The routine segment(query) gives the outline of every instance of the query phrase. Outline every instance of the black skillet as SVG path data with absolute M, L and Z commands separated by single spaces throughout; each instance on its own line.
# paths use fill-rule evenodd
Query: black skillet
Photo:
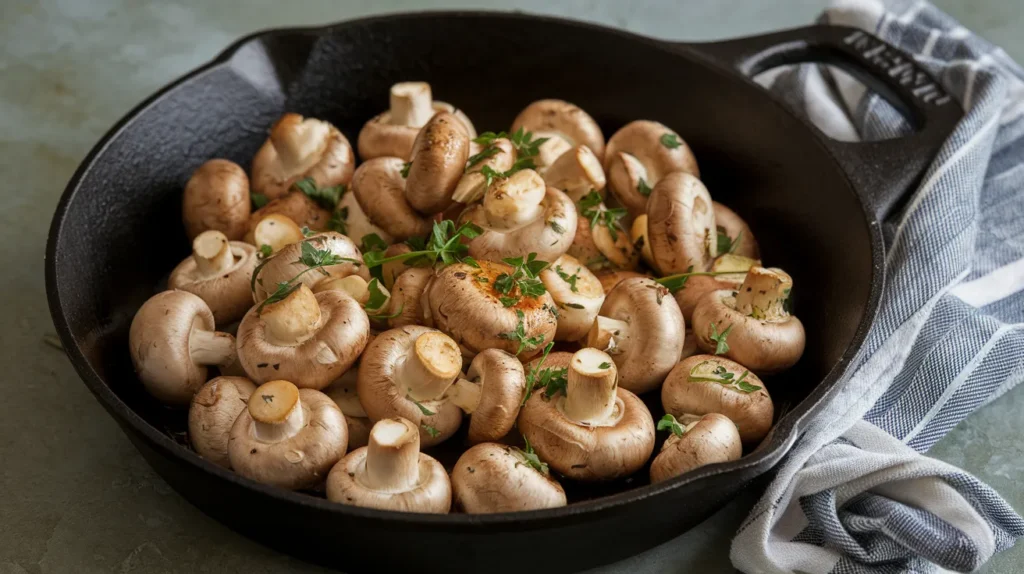
M 370 18 L 321 28 L 274 30 L 243 38 L 210 63 L 170 85 L 128 114 L 98 143 L 74 175 L 55 212 L 47 247 L 46 275 L 49 304 L 60 338 L 76 370 L 147 460 L 175 490 L 205 512 L 247 536 L 304 559 L 351 571 L 570 571 L 620 559 L 658 545 L 700 522 L 786 455 L 805 422 L 835 393 L 870 328 L 882 293 L 884 247 L 880 222 L 919 179 L 963 111 L 908 57 L 868 34 L 844 28 L 812 27 L 718 43 L 684 44 L 655 40 L 612 29 L 551 18 L 485 13 L 432 13 Z M 795 306 L 809 333 L 805 355 L 796 369 L 767 381 L 782 416 L 767 441 L 740 461 L 710 466 L 657 486 L 647 485 L 646 469 L 629 481 L 569 493 L 578 503 L 560 509 L 488 516 L 428 516 L 361 509 L 257 484 L 204 461 L 181 443 L 184 414 L 165 410 L 143 393 L 129 362 L 127 334 L 132 315 L 174 265 L 189 253 L 180 222 L 180 193 L 190 173 L 207 158 L 226 157 L 247 166 L 274 119 L 286 110 L 330 120 L 354 142 L 362 123 L 386 107 L 388 87 L 397 80 L 429 80 L 439 98 L 459 105 L 481 130 L 507 128 L 517 111 L 536 98 L 555 97 L 575 102 L 599 120 L 607 135 L 633 118 L 657 119 L 678 131 L 694 149 L 712 196 L 736 209 L 751 224 L 769 263 L 789 270 L 795 279 Z M 918 130 L 907 138 L 850 145 L 829 140 L 748 79 L 776 65 L 807 61 L 842 65 L 897 106 Z

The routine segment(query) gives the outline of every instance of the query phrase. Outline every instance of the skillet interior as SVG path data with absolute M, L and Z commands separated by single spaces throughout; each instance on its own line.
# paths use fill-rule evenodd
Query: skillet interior
M 652 546 L 699 522 L 766 465 L 749 465 L 760 457 L 777 459 L 794 433 L 778 433 L 750 459 L 701 471 L 702 476 L 742 467 L 723 478 L 640 489 L 565 509 L 501 517 L 425 517 L 364 511 L 264 488 L 217 469 L 184 449 L 176 449 L 161 433 L 183 430 L 183 414 L 163 408 L 141 391 L 126 350 L 131 316 L 189 250 L 180 223 L 180 193 L 191 172 L 206 159 L 225 156 L 247 167 L 273 120 L 285 109 L 330 120 L 354 142 L 362 123 L 386 107 L 388 86 L 399 80 L 420 79 L 431 82 L 436 97 L 462 107 L 480 131 L 504 129 L 528 101 L 553 96 L 577 103 L 597 119 L 607 135 L 634 118 L 656 119 L 676 129 L 693 148 L 712 197 L 735 208 L 751 224 L 769 264 L 786 268 L 795 278 L 795 307 L 808 331 L 806 354 L 796 369 L 766 381 L 779 410 L 795 408 L 824 380 L 835 383 L 835 365 L 855 352 L 872 296 L 874 237 L 862 206 L 844 174 L 811 130 L 750 83 L 689 57 L 686 50 L 620 32 L 558 20 L 499 15 L 444 14 L 377 18 L 338 25 L 323 31 L 278 31 L 239 43 L 221 61 L 174 86 L 135 111 L 87 160 L 71 182 L 54 220 L 47 266 L 51 310 L 75 366 L 151 463 L 177 489 L 204 510 L 249 535 L 309 559 L 351 567 L 379 568 L 380 555 L 367 562 L 365 549 L 386 532 L 416 532 L 405 553 L 387 557 L 396 565 L 424 566 L 416 551 L 451 544 L 451 535 L 468 537 L 459 559 L 469 566 L 486 557 L 500 546 L 537 542 L 556 527 L 561 545 L 552 549 L 546 568 L 576 567 L 608 561 Z M 575 498 L 588 498 L 623 485 L 575 491 Z M 630 520 L 628 533 L 614 522 Z M 629 486 L 647 483 L 639 475 Z

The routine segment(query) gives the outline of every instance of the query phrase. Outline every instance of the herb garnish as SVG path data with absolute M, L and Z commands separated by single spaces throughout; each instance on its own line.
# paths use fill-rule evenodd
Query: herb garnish
M 703 271 L 697 272 L 693 271 L 692 265 L 687 268 L 686 272 L 672 275 L 656 279 L 655 281 L 668 288 L 672 294 L 683 288 L 690 276 L 707 276 L 734 275 L 738 273 L 737 271 Z
M 680 437 L 685 434 L 685 427 L 681 424 L 678 421 L 672 414 L 666 414 L 657 422 L 657 430 L 660 431 L 669 430 L 675 435 Z
M 716 242 L 717 246 L 717 251 L 719 255 L 732 253 L 739 247 L 742 236 L 742 229 L 737 235 L 735 239 L 730 238 L 723 227 L 719 226 L 717 228 L 717 238 Z
M 566 274 L 560 265 L 556 265 L 555 270 L 559 277 L 566 283 L 570 286 L 570 290 L 575 293 L 579 291 L 575 282 L 579 279 L 578 273 L 573 273 L 572 275 Z
M 522 297 L 535 298 L 547 292 L 542 282 L 538 277 L 539 273 L 549 266 L 548 262 L 537 260 L 537 253 L 531 253 L 526 257 L 506 258 L 502 261 L 513 268 L 513 272 L 509 273 L 501 273 L 494 280 L 494 290 L 502 295 L 499 299 L 506 308 L 516 304 Z
M 317 232 L 312 230 L 307 226 L 300 227 L 300 231 L 305 239 L 313 236 L 317 234 Z
M 727 328 L 720 333 L 718 331 L 715 322 L 710 322 L 711 333 L 708 338 L 716 343 L 715 355 L 721 355 L 727 353 L 730 348 L 726 341 L 729 334 L 734 326 L 734 324 L 730 324 Z
M 270 245 L 266 244 L 262 244 L 259 248 L 258 259 L 265 259 L 269 257 L 273 254 L 273 249 Z
M 419 238 L 414 243 L 413 238 L 406 242 L 418 250 L 385 258 L 381 252 L 373 251 L 364 254 L 364 262 L 368 267 L 373 268 L 394 261 L 406 261 L 409 266 L 426 267 L 435 265 L 439 260 L 446 265 L 458 262 L 468 253 L 468 247 L 462 243 L 462 238 L 471 239 L 477 237 L 482 233 L 482 229 L 475 225 L 468 222 L 456 228 L 455 223 L 449 219 L 435 223 L 429 241 Z
M 660 141 L 663 146 L 669 149 L 675 149 L 681 146 L 683 143 L 679 140 L 677 135 L 673 133 L 665 133 L 660 137 Z
M 642 196 L 649 197 L 653 190 L 649 185 L 644 178 L 639 178 L 637 190 Z
M 515 448 L 522 456 L 527 464 L 539 472 L 546 475 L 549 473 L 548 465 L 540 460 L 539 456 L 535 452 L 527 438 L 523 436 L 525 447 L 522 449 Z
M 610 368 L 611 367 L 611 363 L 606 362 L 602 362 L 598 367 L 599 369 L 606 370 Z
M 543 334 L 531 337 L 527 337 L 525 331 L 525 316 L 522 310 L 518 309 L 516 311 L 518 322 L 515 330 L 511 332 L 502 333 L 497 336 L 502 339 L 519 342 L 515 355 L 518 355 L 525 350 L 530 350 L 534 349 L 543 342 L 544 338 Z
M 602 198 L 598 192 L 593 190 L 579 200 L 580 215 L 584 218 L 589 220 L 591 229 L 600 225 L 608 228 L 613 241 L 618 241 L 618 232 L 623 231 L 617 220 L 627 215 L 627 210 L 624 208 L 607 209 L 602 206 Z
M 294 182 L 293 187 L 301 191 L 309 197 L 325 208 L 331 210 L 335 209 L 339 200 L 346 190 L 345 184 L 330 187 L 318 188 L 314 179 L 310 177 Z
M 483 166 L 480 172 L 486 179 L 486 185 L 490 186 L 495 179 L 506 178 L 523 169 L 534 169 L 536 165 L 533 159 L 539 152 L 539 147 L 550 138 L 541 138 L 533 139 L 533 134 L 520 127 L 516 132 L 510 135 L 505 132 L 484 132 L 472 141 L 485 146 L 483 150 L 469 159 L 467 170 L 481 162 L 485 159 L 498 153 L 499 149 L 495 144 L 495 140 L 503 138 L 509 139 L 515 149 L 517 159 L 509 169 L 503 172 L 496 171 L 489 166 Z
M 500 152 L 500 148 L 493 144 L 484 148 L 481 152 L 469 157 L 465 171 L 467 174 L 471 168 L 483 161 L 495 155 Z
M 349 211 L 348 207 L 343 207 L 334 211 L 326 226 L 328 230 L 337 232 L 346 235 L 348 234 L 347 225 L 347 219 L 349 215 Z
M 432 416 L 436 414 L 435 412 L 427 408 L 420 402 L 408 395 L 405 397 L 412 402 L 418 407 L 422 414 L 428 416 Z M 435 434 L 430 436 L 436 436 Z
M 259 209 L 265 206 L 269 201 L 266 195 L 258 193 L 253 193 L 250 195 L 251 203 L 255 209 Z
M 411 160 L 410 162 L 403 163 L 403 167 L 402 167 L 400 172 L 401 176 L 403 179 L 407 178 L 412 164 Z
M 711 372 L 707 372 L 707 367 L 713 364 L 711 361 L 703 361 L 692 368 L 689 375 L 689 382 L 711 382 L 734 388 L 734 389 L 744 393 L 750 393 L 761 389 L 762 387 L 749 383 L 745 380 L 749 374 L 749 370 L 744 370 L 742 374 L 738 377 L 723 366 L 718 364 Z
M 435 438 L 441 434 L 435 427 L 428 425 L 421 425 L 424 430 L 427 434 L 433 438 Z
M 298 280 L 304 274 L 315 269 L 325 275 L 329 274 L 322 267 L 336 265 L 346 262 L 360 263 L 359 261 L 334 254 L 326 249 L 316 249 L 309 240 L 304 240 L 301 244 L 301 253 L 298 261 L 308 267 L 287 281 L 279 282 L 276 288 L 257 308 L 257 313 L 261 312 L 266 305 L 283 300 L 302 285 Z M 259 272 L 264 265 L 269 262 L 271 258 L 267 258 L 253 271 L 250 288 L 254 293 Z

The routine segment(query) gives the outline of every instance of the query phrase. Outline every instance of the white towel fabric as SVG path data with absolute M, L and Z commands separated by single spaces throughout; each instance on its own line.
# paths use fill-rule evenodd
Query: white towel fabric
M 1024 71 L 998 48 L 977 37 L 927 2 L 907 0 L 836 0 L 822 18 L 824 23 L 862 27 L 914 56 L 965 106 L 966 116 L 948 140 L 906 206 L 884 223 L 888 283 L 877 319 L 848 381 L 827 408 L 808 426 L 734 539 L 730 556 L 737 568 L 748 573 L 871 573 L 973 571 L 1024 534 L 1024 521 L 999 495 L 966 472 L 921 454 L 973 411 L 1007 391 L 1024 378 Z M 769 88 L 838 140 L 879 139 L 905 134 L 910 128 L 892 107 L 845 75 L 825 66 L 804 65 L 767 75 Z

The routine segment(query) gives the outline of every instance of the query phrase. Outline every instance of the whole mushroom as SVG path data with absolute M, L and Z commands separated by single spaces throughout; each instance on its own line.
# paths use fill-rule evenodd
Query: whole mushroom
M 239 414 L 247 408 L 248 399 L 257 387 L 245 377 L 221 376 L 210 380 L 200 388 L 191 401 L 188 418 L 188 436 L 193 447 L 200 456 L 224 468 L 230 468 L 228 449 L 230 431 Z
M 262 194 L 272 200 L 286 195 L 294 183 L 305 178 L 312 178 L 318 188 L 330 187 L 349 183 L 355 167 L 355 158 L 350 144 L 346 138 L 336 127 L 325 121 L 313 118 L 305 118 L 295 113 L 285 113 L 271 128 L 269 137 L 253 159 L 252 168 L 252 186 L 254 192 Z
M 442 111 L 429 120 L 420 131 L 413 145 L 406 173 L 405 198 L 413 209 L 424 214 L 431 214 L 443 211 L 453 204 L 452 196 L 465 171 L 466 164 L 469 157 L 470 137 L 461 121 L 453 115 Z
M 579 145 L 586 145 L 598 159 L 605 157 L 605 141 L 603 133 L 595 120 L 583 110 L 574 104 L 562 100 L 552 99 L 542 99 L 532 103 L 522 110 L 514 120 L 511 128 L 513 132 L 522 129 L 527 132 L 533 132 L 534 139 L 549 138 L 540 147 L 536 162 L 541 173 L 566 152 Z
M 389 326 L 393 328 L 408 325 L 422 325 L 426 323 L 425 299 L 424 295 L 428 286 L 434 275 L 433 269 L 424 268 L 408 268 L 399 275 L 394 281 L 391 293 L 390 314 L 395 315 L 388 320 Z
M 411 237 L 429 234 L 432 225 L 429 217 L 416 211 L 407 198 L 407 179 L 403 176 L 404 164 L 401 159 L 394 157 L 378 157 L 365 162 L 356 171 L 351 184 L 352 191 L 363 212 L 371 223 L 396 239 L 403 240 Z
M 254 300 L 259 303 L 275 292 L 280 284 L 294 280 L 312 288 L 325 279 L 346 277 L 352 275 L 358 275 L 365 279 L 369 279 L 369 271 L 362 262 L 362 253 L 348 237 L 336 232 L 328 231 L 304 238 L 298 242 L 287 245 L 268 258 L 255 270 L 250 286 Z
M 213 159 L 204 163 L 192 174 L 184 190 L 182 208 L 182 216 L 188 238 L 193 239 L 201 233 L 210 230 L 220 231 L 231 240 L 240 240 L 244 236 L 251 209 L 248 179 L 244 170 L 235 163 L 225 159 Z
M 605 269 L 635 269 L 640 261 L 635 244 L 620 222 L 626 214 L 626 210 L 622 208 L 607 208 L 597 192 L 592 191 L 581 199 L 577 205 L 578 216 L 576 234 L 567 252 L 587 265 L 592 270 L 597 271 Z
M 742 455 L 742 444 L 736 425 L 726 416 L 716 413 L 708 413 L 684 426 L 677 424 L 672 417 L 673 434 L 667 439 L 661 450 L 652 463 L 650 473 L 652 483 L 661 482 L 709 464 L 738 460 Z
M 606 294 L 622 281 L 631 278 L 651 278 L 647 275 L 636 271 L 622 270 L 603 270 L 596 272 L 596 276 L 601 283 L 602 287 Z
M 516 160 L 517 154 L 515 148 L 510 140 L 506 138 L 497 138 L 492 141 L 478 153 L 468 158 L 465 172 L 461 177 L 452 195 L 453 201 L 464 204 L 476 202 L 484 196 L 489 183 L 489 179 L 483 172 L 485 167 L 498 173 L 504 173 L 512 168 Z
M 476 132 L 471 121 L 464 113 L 445 102 L 433 100 L 431 86 L 425 82 L 401 82 L 393 85 L 390 90 L 390 105 L 389 109 L 368 121 L 359 133 L 357 145 L 360 157 L 364 162 L 374 158 L 388 156 L 400 158 L 404 160 L 409 158 L 417 135 L 422 127 L 438 112 L 446 112 L 454 115 L 461 123 L 471 138 L 476 138 Z
M 271 254 L 275 253 L 287 246 L 302 241 L 305 236 L 302 229 L 289 217 L 279 212 L 261 217 L 245 238 L 246 242 L 254 246 L 259 246 L 261 257 L 265 256 L 266 250 Z
M 634 216 L 652 212 L 648 207 L 648 196 L 661 179 L 673 172 L 683 171 L 700 177 L 696 160 L 686 143 L 672 130 L 658 122 L 638 120 L 630 123 L 618 130 L 608 141 L 605 153 L 604 165 L 610 191 L 618 200 Z
M 370 431 L 372 424 L 360 402 L 357 388 L 358 366 L 350 368 L 341 378 L 332 383 L 323 391 L 339 408 L 345 416 L 348 433 L 348 451 L 367 445 Z
M 596 318 L 604 301 L 605 294 L 600 282 L 590 270 L 570 255 L 562 255 L 550 266 L 541 272 L 540 277 L 558 310 L 556 334 L 554 338 L 558 341 L 577 341 L 585 337 Z
M 579 145 L 564 153 L 542 174 L 547 185 L 563 191 L 575 202 L 579 202 L 581 198 L 592 192 L 597 193 L 603 199 L 606 182 L 605 174 L 599 157 L 587 145 Z
M 522 363 L 508 352 L 498 349 L 489 349 L 475 355 L 465 377 L 459 377 L 447 391 L 445 397 L 471 416 L 467 437 L 471 444 L 500 440 L 508 434 L 515 424 L 520 407 L 520 402 L 525 392 L 525 375 Z
M 269 241 L 260 241 L 256 236 L 269 234 L 272 236 L 284 233 L 283 230 L 264 229 L 264 220 L 276 215 L 275 219 L 280 225 L 285 223 L 280 217 L 290 219 L 293 225 L 289 227 L 292 235 L 303 226 L 315 231 L 320 231 L 326 228 L 331 218 L 331 213 L 322 207 L 302 191 L 295 190 L 271 201 L 251 214 L 244 240 L 258 246 Z
M 335 403 L 321 392 L 310 389 L 300 389 L 286 380 L 272 380 L 256 388 L 250 398 L 246 409 L 241 412 L 231 428 L 228 452 L 231 467 L 239 474 L 255 481 L 291 490 L 310 488 L 323 481 L 332 467 L 345 455 L 348 439 L 345 417 Z
M 335 209 L 332 228 L 349 237 L 354 241 L 362 244 L 367 236 L 375 235 L 384 243 L 388 245 L 394 243 L 395 238 L 383 228 L 375 224 L 362 209 L 354 192 L 342 194 Z
M 196 236 L 192 243 L 193 251 L 192 256 L 184 260 L 172 270 L 168 280 L 168 288 L 187 291 L 200 297 L 209 307 L 217 325 L 233 322 L 241 318 L 252 305 L 252 294 L 250 290 L 250 280 L 257 263 L 257 250 L 247 243 L 231 241 L 220 231 L 208 230 Z
M 743 257 L 756 260 L 760 258 L 760 252 L 758 243 L 750 228 L 744 220 L 730 208 L 718 202 L 713 202 L 713 206 L 718 235 L 728 240 L 730 247 L 727 251 Z
M 705 271 L 717 255 L 717 240 L 714 209 L 710 195 L 701 181 L 689 173 L 678 171 L 664 176 L 653 189 L 647 205 L 647 235 L 654 267 L 661 273 L 666 275 L 691 271 Z
M 565 506 L 567 502 L 565 492 L 559 483 L 549 476 L 547 464 L 540 461 L 536 454 L 508 445 L 492 443 L 481 443 L 472 447 L 462 454 L 452 471 L 451 478 L 454 509 L 470 514 L 513 512 Z

